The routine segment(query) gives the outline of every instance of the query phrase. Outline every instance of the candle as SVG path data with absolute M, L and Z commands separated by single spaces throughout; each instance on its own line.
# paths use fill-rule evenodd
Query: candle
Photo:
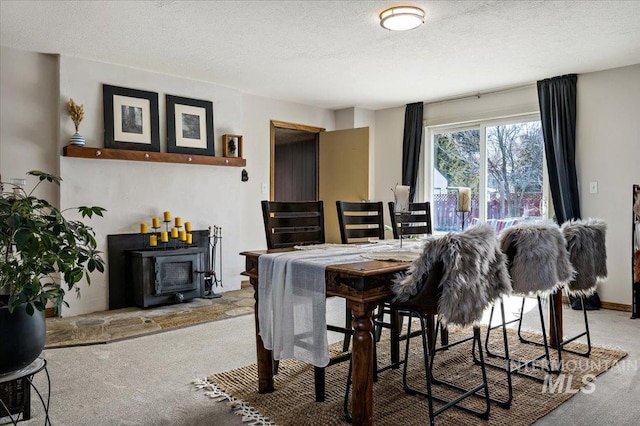
M 171 230 L 171 238 L 178 238 L 178 228 L 174 227 Z
M 177 227 L 181 227 L 182 225 L 182 221 L 181 217 L 175 217 L 175 226 Z
M 171 220 L 171 213 L 170 211 L 166 211 L 163 213 L 164 217 L 164 221 L 167 222 Z
M 186 241 L 188 245 L 192 244 L 193 240 L 193 235 L 191 233 L 187 233 L 186 236 Z
M 185 229 L 187 232 L 191 232 L 192 231 L 192 227 L 191 222 L 188 221 L 184 223 Z
M 148 230 L 147 224 L 145 223 L 141 223 L 140 226 L 140 233 L 143 234 L 147 234 Z
M 410 187 L 403 185 L 397 185 L 394 191 L 395 203 L 395 208 L 396 212 L 405 211 L 403 212 L 409 211 L 409 199 Z
M 168 242 L 168 232 L 166 231 L 162 231 L 161 234 L 161 242 Z
M 152 218 L 152 227 L 155 228 L 159 228 L 160 226 L 160 219 L 156 217 Z
M 180 241 L 186 241 L 187 239 L 187 234 L 185 230 L 181 230 L 179 233 L 179 237 Z
M 466 187 L 462 187 L 457 190 L 459 191 L 458 196 L 458 211 L 463 212 L 471 212 L 471 189 Z
M 149 244 L 152 248 L 153 247 L 157 246 L 157 236 L 155 235 L 150 235 L 149 238 Z

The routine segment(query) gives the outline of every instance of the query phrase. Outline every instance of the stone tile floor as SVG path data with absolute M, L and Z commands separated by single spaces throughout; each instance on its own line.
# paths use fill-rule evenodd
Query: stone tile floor
M 253 313 L 254 299 L 252 286 L 247 286 L 238 290 L 221 293 L 222 297 L 215 299 L 196 299 L 183 303 L 149 308 L 145 309 L 134 307 L 105 311 L 65 318 L 46 318 L 46 348 L 62 347 L 103 343 L 160 332 L 167 330 L 242 315 Z

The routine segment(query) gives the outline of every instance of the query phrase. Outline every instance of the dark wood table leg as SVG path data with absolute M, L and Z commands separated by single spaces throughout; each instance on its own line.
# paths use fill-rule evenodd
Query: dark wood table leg
M 353 314 L 353 331 L 354 329 L 352 354 L 353 360 L 352 411 L 353 425 L 373 425 L 373 357 L 372 312 L 375 307 L 375 304 L 348 301 Z
M 562 315 L 563 317 L 562 308 L 562 289 L 559 289 L 548 297 L 555 303 L 549 303 L 549 311 L 550 335 L 549 339 L 551 347 L 557 348 L 563 342 L 563 326 Z
M 264 348 L 263 342 L 259 334 L 258 303 L 258 280 L 251 277 L 250 281 L 254 289 L 254 300 L 255 298 L 254 313 L 256 340 L 257 363 L 258 375 L 258 393 L 270 393 L 274 391 L 273 372 L 273 363 L 272 352 Z

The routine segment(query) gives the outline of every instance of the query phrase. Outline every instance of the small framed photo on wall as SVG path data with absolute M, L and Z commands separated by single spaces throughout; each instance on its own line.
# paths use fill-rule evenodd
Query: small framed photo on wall
M 125 149 L 160 152 L 158 105 L 158 93 L 103 84 L 103 95 L 105 148 Z
M 243 135 L 225 134 L 223 137 L 223 157 L 232 157 L 243 158 Z
M 167 152 L 176 153 L 214 156 L 213 103 L 209 101 L 166 95 L 167 129 Z

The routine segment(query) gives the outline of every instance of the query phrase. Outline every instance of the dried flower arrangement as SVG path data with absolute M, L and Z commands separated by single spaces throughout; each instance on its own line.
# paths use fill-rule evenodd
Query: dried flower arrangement
M 71 97 L 67 104 L 67 109 L 75 126 L 76 133 L 78 132 L 80 123 L 84 117 L 84 106 L 76 104 Z

